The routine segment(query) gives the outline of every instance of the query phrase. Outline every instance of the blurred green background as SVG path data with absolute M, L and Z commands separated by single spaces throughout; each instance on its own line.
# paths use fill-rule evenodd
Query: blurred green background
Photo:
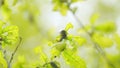
M 19 28 L 19 34 L 21 38 L 22 36 L 22 43 L 19 48 L 16 54 L 12 63 L 13 68 L 35 68 L 37 64 L 40 60 L 38 60 L 39 58 L 39 56 L 34 53 L 34 48 L 38 46 L 40 46 L 42 47 L 44 52 L 50 57 L 49 50 L 51 49 L 48 45 L 48 41 L 52 41 L 55 40 L 56 36 L 58 36 L 60 31 L 64 29 L 67 24 L 67 23 L 71 22 L 72 23 L 74 27 L 73 29 L 69 31 L 69 33 L 75 35 L 79 35 L 79 33 L 77 31 L 79 30 L 79 26 L 78 24 L 72 15 L 71 12 L 68 11 L 67 15 L 66 16 L 62 16 L 59 12 L 60 11 L 53 11 L 53 5 L 52 0 L 4 0 L 4 2 L 3 4 L 3 0 L 0 0 L 0 20 L 10 23 L 13 25 L 17 25 Z M 83 24 L 85 26 L 90 23 L 91 16 L 96 13 L 100 15 L 98 21 L 97 19 L 97 24 L 102 23 L 100 22 L 112 21 L 114 22 L 116 26 L 115 28 L 116 28 L 115 32 L 110 34 L 105 34 L 111 36 L 117 33 L 119 36 L 120 32 L 120 8 L 120 0 L 86 0 L 84 1 L 72 4 L 71 8 L 72 7 L 78 7 L 78 8 L 75 14 L 80 20 Z M 79 55 L 85 60 L 87 67 L 88 68 L 109 68 L 106 62 L 101 56 L 101 55 L 96 53 L 98 52 L 91 46 L 89 46 L 89 43 L 86 43 L 86 46 L 81 46 L 78 51 Z M 105 53 L 106 51 L 107 56 L 110 60 L 116 67 L 117 68 L 119 68 L 120 64 L 120 47 L 118 48 L 114 43 L 111 47 L 105 48 L 104 49 Z M 17 43 L 15 45 L 11 46 L 6 46 L 7 54 L 8 54 L 8 58 L 10 58 L 9 56 L 13 51 L 14 50 Z M 60 58 L 59 60 L 61 67 L 62 68 L 69 68 L 69 67 L 65 62 L 64 64 L 64 60 Z M 84 34 L 80 33 L 80 35 L 85 36 Z

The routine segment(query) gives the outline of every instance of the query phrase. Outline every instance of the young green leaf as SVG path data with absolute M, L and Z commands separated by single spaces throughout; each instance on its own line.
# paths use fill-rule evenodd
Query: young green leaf
M 46 55 L 42 50 L 40 46 L 39 46 L 34 49 L 35 53 L 36 53 L 40 55 L 40 61 L 43 63 L 41 64 L 45 64 L 46 63 L 48 59 Z
M 93 24 L 94 24 L 99 17 L 100 15 L 98 13 L 94 13 L 91 17 L 90 19 L 90 23 Z
M 73 28 L 73 27 L 72 23 L 68 23 L 65 28 L 66 32 L 67 31 L 72 28 Z
M 0 24 L 0 28 L 1 32 L 0 30 L 0 36 L 2 40 L 1 41 L 3 46 L 6 45 L 11 45 L 15 43 L 18 39 L 18 35 L 19 37 L 18 32 L 18 27 L 17 26 L 9 25 L 6 24 L 2 22 L 0 22 L 1 23 L 3 24 Z
M 60 13 L 64 16 L 68 15 L 67 14 L 68 9 L 67 5 L 63 3 L 60 7 Z
M 73 38 L 75 41 L 76 42 L 81 46 L 82 45 L 85 43 L 86 43 L 86 39 L 82 37 L 78 36 L 77 36 Z
M 106 21 L 108 22 L 102 23 L 100 24 L 95 26 L 95 30 L 97 30 L 103 32 L 114 32 L 116 30 L 116 26 L 114 22 L 110 21 Z
M 100 45 L 102 47 L 106 48 L 107 47 L 111 47 L 113 44 L 113 40 L 112 39 L 108 37 L 104 37 L 103 35 L 98 34 L 94 34 L 93 37 L 93 41 Z
M 63 52 L 66 47 L 66 44 L 64 42 L 63 40 L 63 42 L 59 42 L 55 44 L 55 45 L 51 50 L 51 52 L 52 58 L 59 57 L 62 52 Z
M 3 20 L 9 20 L 11 15 L 11 11 L 9 7 L 7 5 L 3 5 L 1 8 L 3 18 L 5 19 Z
M 11 45 L 15 43 L 18 39 L 18 27 L 16 26 L 7 26 L 5 29 L 4 27 L 2 32 L 3 32 L 1 35 L 1 36 L 3 40 L 2 45 L 7 45 L 7 44 Z
M 71 67 L 76 68 L 86 68 L 86 65 L 83 59 L 79 58 L 81 57 L 75 54 L 77 53 L 73 53 L 71 50 L 67 50 L 67 48 L 62 54 L 63 57 L 67 64 L 69 64 Z

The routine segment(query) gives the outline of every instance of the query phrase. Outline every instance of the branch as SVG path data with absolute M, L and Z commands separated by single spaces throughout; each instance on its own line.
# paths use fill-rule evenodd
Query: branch
M 8 61 L 6 53 L 6 50 L 3 49 L 1 43 L 0 44 L 0 49 L 3 54 L 3 57 L 7 63 L 8 66 Z M 9 66 L 8 68 L 10 68 Z
M 9 63 L 9 68 L 10 66 L 10 65 L 14 57 L 14 56 L 16 53 L 22 41 L 22 39 L 23 38 L 19 37 L 19 42 L 15 49 L 11 55 L 10 59 L 8 65 Z
M 106 55 L 104 51 L 98 44 L 93 41 L 92 42 L 96 49 L 103 57 L 111 67 L 115 68 L 115 67 L 109 60 L 106 56 Z M 72 14 L 75 19 L 81 27 L 82 28 L 83 28 L 88 35 L 91 40 L 92 40 L 91 36 L 92 36 L 86 29 L 82 23 L 74 13 L 72 9 L 70 7 L 71 3 L 68 3 L 69 10 Z

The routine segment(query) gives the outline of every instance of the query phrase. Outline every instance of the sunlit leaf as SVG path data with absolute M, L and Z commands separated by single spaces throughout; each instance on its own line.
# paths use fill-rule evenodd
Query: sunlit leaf
M 116 26 L 114 22 L 110 21 L 107 22 L 103 23 L 102 23 L 95 26 L 95 29 L 99 31 L 106 32 L 114 32 L 116 30 Z
M 67 31 L 72 28 L 73 28 L 73 27 L 72 23 L 68 23 L 65 28 L 66 32 Z
M 57 42 L 60 41 L 61 37 L 60 35 L 56 37 L 56 40 Z
M 86 39 L 79 36 L 75 36 L 77 37 L 74 37 L 75 42 L 76 42 L 80 45 L 82 45 L 86 43 Z
M 100 46 L 105 48 L 106 47 L 111 47 L 113 44 L 113 40 L 112 39 L 108 37 L 104 37 L 103 35 L 98 34 L 94 34 L 93 37 L 93 41 L 100 45 Z
M 9 20 L 11 15 L 11 11 L 9 7 L 5 5 L 3 5 L 1 9 L 2 13 L 2 17 L 3 16 L 5 20 Z
M 1 21 L 0 24 L 0 28 L 1 32 L 0 30 L 0 36 L 2 40 L 2 45 L 4 46 L 5 45 L 9 45 L 7 44 L 11 45 L 17 42 L 19 36 L 18 33 L 18 27 L 17 26 L 9 25 Z
M 51 59 L 53 59 L 60 56 L 61 52 L 62 51 L 57 50 L 56 48 L 52 48 L 51 51 L 51 57 L 52 55 Z
M 48 45 L 51 46 L 53 45 L 53 42 L 52 41 L 48 41 Z
M 62 54 L 63 57 L 67 64 L 69 64 L 71 67 L 76 68 L 86 68 L 86 65 L 83 59 L 81 59 L 79 55 L 78 57 L 75 52 L 74 54 L 73 52 L 69 50 L 65 50 Z
M 100 15 L 98 13 L 94 13 L 91 17 L 90 19 L 90 23 L 93 24 L 94 24 L 99 17 Z
M 64 42 L 59 42 L 61 43 L 57 43 L 55 46 L 56 49 L 60 51 L 63 51 L 65 49 L 66 45 Z
M 60 12 L 63 16 L 67 15 L 68 7 L 67 8 L 66 4 L 62 4 L 60 7 Z
M 70 40 L 74 39 L 73 38 L 73 35 L 69 34 L 68 36 L 67 34 L 67 39 Z
M 48 60 L 46 55 L 42 50 L 40 46 L 39 46 L 34 49 L 35 53 L 39 54 L 40 55 L 40 59 L 42 63 L 46 63 L 47 61 Z
M 18 39 L 18 27 L 16 26 L 8 26 L 4 28 L 3 28 L 1 36 L 2 36 L 3 42 L 2 43 L 3 45 L 10 44 L 10 45 L 15 43 Z
M 118 54 L 112 55 L 114 54 L 108 54 L 108 59 L 110 59 L 113 64 L 114 62 L 115 68 L 119 68 L 119 64 L 120 58 L 119 60 L 120 55 Z M 110 65 L 109 67 L 111 68 Z
M 86 27 L 82 29 L 85 31 L 88 31 L 88 33 L 91 29 L 92 31 L 92 26 L 89 24 L 85 26 Z
M 66 44 L 63 42 L 65 41 L 57 43 L 56 43 L 52 49 L 51 48 L 51 52 L 52 58 L 59 57 L 62 51 L 64 51 L 65 47 L 66 49 Z
M 55 4 L 53 8 L 53 11 L 55 11 L 59 10 L 59 5 L 57 4 Z

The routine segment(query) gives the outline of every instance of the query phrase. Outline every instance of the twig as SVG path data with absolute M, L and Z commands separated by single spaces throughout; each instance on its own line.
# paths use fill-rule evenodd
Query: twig
M 104 58 L 111 67 L 115 68 L 115 67 L 109 60 L 106 56 L 105 52 L 104 51 L 98 44 L 93 41 L 92 41 L 94 46 L 95 46 L 96 49 Z M 70 4 L 72 3 L 68 3 L 68 7 L 70 12 L 71 12 L 73 16 L 81 27 L 82 28 L 83 28 L 88 35 L 91 40 L 92 40 L 91 35 L 86 29 L 82 23 L 74 13 L 72 9 L 70 8 Z
M 8 66 L 8 63 L 9 65 L 8 61 L 6 53 L 6 50 L 3 49 L 1 43 L 0 44 L 0 49 L 3 54 L 3 58 L 4 58 Z M 9 66 L 7 67 L 10 68 Z
M 22 38 L 20 36 L 19 39 L 20 39 L 18 44 L 15 49 L 11 55 L 10 59 L 8 65 L 9 63 L 9 67 L 12 67 L 10 66 L 15 54 L 16 54 L 17 51 L 22 41 Z

